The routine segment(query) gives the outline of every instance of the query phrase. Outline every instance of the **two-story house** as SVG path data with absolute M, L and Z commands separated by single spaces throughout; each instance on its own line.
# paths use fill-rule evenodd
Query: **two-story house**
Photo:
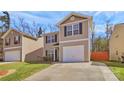
M 9 30 L 1 37 L 3 40 L 3 50 L 4 56 L 3 56 L 4 61 L 33 61 L 38 60 L 39 57 L 37 56 L 42 56 L 43 48 L 43 38 L 36 38 L 26 34 L 22 32 L 18 32 L 17 30 L 11 29 Z
M 62 20 L 57 24 L 60 30 L 58 31 L 60 32 L 49 33 L 45 34 L 44 37 L 44 56 L 50 56 L 54 61 L 67 62 L 75 62 L 90 61 L 90 38 L 89 34 L 90 32 L 90 28 L 92 25 L 92 17 L 88 16 L 86 16 L 79 14 L 75 13 L 71 13 Z

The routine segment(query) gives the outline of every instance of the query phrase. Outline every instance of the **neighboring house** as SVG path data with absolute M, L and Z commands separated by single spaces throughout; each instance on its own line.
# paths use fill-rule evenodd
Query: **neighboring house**
M 120 23 L 122 24 L 118 24 L 114 26 L 114 30 L 111 37 L 110 36 L 109 47 L 109 59 L 112 60 L 117 61 L 121 61 L 122 60 L 121 56 L 124 55 L 124 42 L 123 44 L 124 36 L 124 23 Z
M 33 61 L 38 60 L 39 56 L 42 56 L 43 48 L 43 38 L 38 38 L 38 39 L 33 37 L 21 32 L 19 32 L 13 29 L 10 29 L 12 30 L 8 30 L 1 38 L 3 39 L 3 47 L 4 57 L 4 61 Z
M 49 33 L 44 35 L 44 45 L 45 43 L 44 50 L 44 56 L 50 56 L 54 61 L 67 62 L 75 62 L 90 61 L 90 38 L 89 31 L 90 33 L 90 28 L 92 25 L 92 17 L 88 16 L 86 16 L 76 13 L 71 13 L 71 14 L 67 16 L 57 24 L 59 26 L 60 30 L 59 32 Z

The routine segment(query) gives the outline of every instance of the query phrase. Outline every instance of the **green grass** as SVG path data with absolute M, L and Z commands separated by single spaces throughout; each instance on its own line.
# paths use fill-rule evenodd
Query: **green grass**
M 109 66 L 112 71 L 116 76 L 118 79 L 124 81 L 124 63 L 114 62 L 105 62 L 107 66 Z
M 10 81 L 23 80 L 29 76 L 37 72 L 50 66 L 49 64 L 31 64 L 23 62 L 19 62 L 21 63 L 15 63 L 5 64 L 1 64 L 0 66 L 0 70 L 3 70 L 16 69 L 16 72 L 12 74 L 2 78 L 0 80 Z

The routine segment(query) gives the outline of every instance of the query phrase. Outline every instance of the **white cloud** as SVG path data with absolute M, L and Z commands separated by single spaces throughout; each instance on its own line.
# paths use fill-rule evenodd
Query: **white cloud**
M 105 32 L 105 25 L 96 25 L 95 28 L 96 33 Z

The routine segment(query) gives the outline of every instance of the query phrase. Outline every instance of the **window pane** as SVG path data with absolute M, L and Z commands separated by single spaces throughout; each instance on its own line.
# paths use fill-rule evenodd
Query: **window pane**
M 76 25 L 73 25 L 73 29 L 76 30 L 78 30 L 79 27 L 78 24 L 74 24 Z
M 6 38 L 5 41 L 5 45 L 10 45 L 10 38 Z
M 74 35 L 79 34 L 79 30 L 74 30 Z
M 14 44 L 19 44 L 20 42 L 20 36 L 15 36 L 14 39 Z
M 67 26 L 67 36 L 72 35 L 72 26 Z
M 67 31 L 72 31 L 72 26 L 67 26 Z
M 74 35 L 79 34 L 79 24 L 75 24 L 74 23 L 73 28 Z
M 52 36 L 52 42 L 55 42 L 55 36 Z
M 49 35 L 51 36 L 47 36 L 47 43 L 51 43 L 55 42 L 55 36 Z
M 72 35 L 72 31 L 68 31 L 67 34 L 68 36 Z
M 51 43 L 51 39 L 49 35 L 47 38 L 47 43 Z

